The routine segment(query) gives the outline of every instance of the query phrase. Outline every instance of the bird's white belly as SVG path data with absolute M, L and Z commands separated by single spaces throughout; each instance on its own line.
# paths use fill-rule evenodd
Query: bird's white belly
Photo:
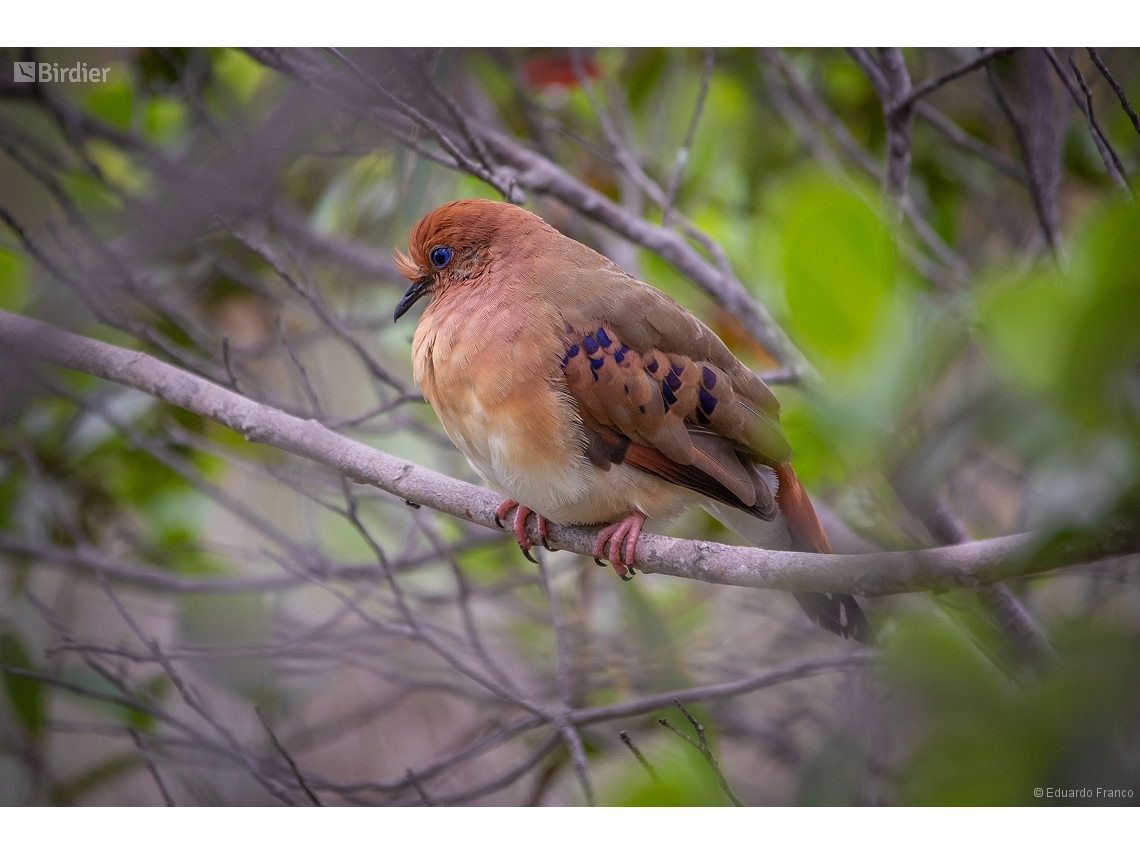
M 496 491 L 539 513 L 552 521 L 565 524 L 592 524 L 613 522 L 638 509 L 652 519 L 669 519 L 700 499 L 695 494 L 669 484 L 657 477 L 625 465 L 613 465 L 609 471 L 598 469 L 580 452 L 568 458 L 551 458 L 541 465 L 531 466 L 510 451 L 510 438 L 501 432 L 490 431 L 485 434 L 487 443 L 473 443 L 466 437 L 452 437 L 475 471 Z

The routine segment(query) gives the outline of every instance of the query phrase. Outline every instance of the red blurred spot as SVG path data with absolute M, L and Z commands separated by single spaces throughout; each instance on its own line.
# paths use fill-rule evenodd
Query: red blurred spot
M 527 84 L 535 88 L 541 88 L 554 85 L 569 87 L 577 85 L 577 80 L 572 59 L 568 54 L 554 55 L 542 54 L 531 57 L 524 62 L 522 70 Z M 584 73 L 590 80 L 598 77 L 597 68 L 589 58 L 584 57 L 581 64 Z

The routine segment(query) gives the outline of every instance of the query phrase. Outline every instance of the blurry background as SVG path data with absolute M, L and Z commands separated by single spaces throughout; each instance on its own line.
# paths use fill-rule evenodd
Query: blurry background
M 1111 537 L 1136 523 L 1140 501 L 1140 211 L 1131 197 L 1140 156 L 1139 50 L 377 50 L 0 50 L 0 307 L 155 356 L 268 404 L 458 478 L 476 480 L 410 381 L 411 318 L 390 322 L 403 287 L 390 256 L 419 216 L 448 199 L 476 196 L 517 201 L 694 310 L 775 388 L 801 477 L 845 550 L 910 549 L 1034 530 L 1064 539 Z M 1140 783 L 1140 559 L 1127 554 L 997 586 L 867 601 L 882 643 L 872 656 L 809 625 L 789 595 L 641 575 L 628 585 L 582 556 L 540 551 L 542 570 L 524 562 L 512 539 L 403 502 L 125 388 L 59 369 L 21 370 L 0 353 L 0 804 L 728 804 L 734 796 L 746 804 L 1136 804 Z M 103 83 L 14 81 L 15 61 L 111 69 Z M 683 689 L 725 777 L 659 719 L 696 738 L 671 696 Z M 671 535 L 736 542 L 710 518 L 696 512 L 673 523 Z M 1129 795 L 1036 799 L 1033 788 L 1121 788 Z

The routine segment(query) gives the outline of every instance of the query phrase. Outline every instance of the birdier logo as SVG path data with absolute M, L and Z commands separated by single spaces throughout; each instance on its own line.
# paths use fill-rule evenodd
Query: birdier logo
M 69 82 L 78 83 L 97 83 L 106 82 L 110 67 L 95 68 L 89 66 L 84 62 L 78 62 L 72 67 L 60 67 L 58 63 L 16 61 L 13 68 L 13 82 L 18 83 L 50 82 L 59 83 Z

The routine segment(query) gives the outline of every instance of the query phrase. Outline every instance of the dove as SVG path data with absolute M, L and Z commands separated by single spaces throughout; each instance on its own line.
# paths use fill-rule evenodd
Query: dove
M 413 377 L 451 440 L 488 485 L 505 498 L 495 514 L 501 527 L 514 509 L 513 532 L 521 550 L 532 560 L 525 522 L 534 513 L 542 542 L 548 521 L 570 525 L 601 525 L 593 552 L 596 560 L 607 559 L 623 580 L 633 577 L 638 538 L 645 523 L 667 521 L 691 506 L 701 506 L 757 546 L 826 553 L 832 548 L 791 465 L 792 449 L 779 423 L 780 405 L 774 394 L 704 323 L 677 302 L 519 206 L 482 199 L 463 199 L 442 205 L 425 215 L 409 231 L 407 253 L 396 250 L 395 263 L 411 284 L 394 309 L 396 322 L 422 297 L 431 296 L 412 339 Z M 873 633 L 855 598 L 849 595 L 798 593 L 795 598 L 814 623 L 843 637 L 872 644 Z

